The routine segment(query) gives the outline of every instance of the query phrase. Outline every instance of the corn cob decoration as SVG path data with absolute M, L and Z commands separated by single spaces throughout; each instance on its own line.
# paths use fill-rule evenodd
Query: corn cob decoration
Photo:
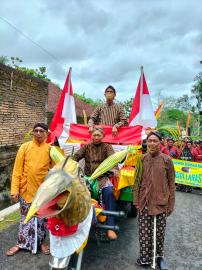
M 50 156 L 54 163 L 57 164 L 57 163 L 65 160 L 65 156 L 62 150 L 57 146 L 52 146 L 50 150 Z
M 101 163 L 90 177 L 93 181 L 94 180 L 106 172 L 113 168 L 120 162 L 125 158 L 129 151 L 129 149 L 127 149 L 115 153 L 111 155 L 107 158 Z

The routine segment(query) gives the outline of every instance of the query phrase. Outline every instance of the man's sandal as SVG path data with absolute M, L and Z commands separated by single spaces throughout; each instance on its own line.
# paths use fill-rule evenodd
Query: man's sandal
M 49 255 L 50 253 L 50 247 L 46 244 L 41 244 L 41 247 L 40 248 L 42 253 L 46 255 Z
M 20 251 L 20 247 L 17 245 L 12 247 L 5 253 L 7 256 L 12 256 L 19 252 Z

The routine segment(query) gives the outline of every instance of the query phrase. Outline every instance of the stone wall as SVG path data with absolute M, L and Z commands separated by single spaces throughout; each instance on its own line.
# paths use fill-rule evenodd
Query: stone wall
M 15 158 L 18 147 L 14 145 L 12 146 L 5 146 L 0 148 L 1 152 L 0 153 L 0 193 L 10 188 L 10 178 L 13 167 L 13 162 Z
M 9 67 L 0 64 L 0 127 L 1 125 L 0 134 L 0 146 L 9 145 L 16 145 L 21 144 L 25 135 L 33 124 L 39 121 L 46 122 L 46 108 L 48 89 L 48 83 L 44 81 L 25 74 Z
M 0 64 L 0 140 L 0 191 L 9 187 L 10 175 L 18 146 L 22 143 L 25 135 L 36 122 L 47 122 L 46 112 L 47 106 L 48 87 L 48 83 L 44 81 L 26 74 L 4 65 Z

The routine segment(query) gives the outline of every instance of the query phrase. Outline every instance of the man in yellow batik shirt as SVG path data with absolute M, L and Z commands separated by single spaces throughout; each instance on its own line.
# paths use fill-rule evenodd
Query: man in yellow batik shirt
M 33 140 L 29 142 L 22 144 L 18 151 L 15 162 L 13 172 L 11 184 L 11 197 L 12 201 L 16 202 L 20 201 L 20 221 L 18 237 L 17 244 L 9 249 L 6 253 L 7 257 L 15 254 L 22 249 L 24 250 L 28 250 L 35 255 L 39 247 L 44 254 L 49 254 L 49 246 L 43 243 L 46 235 L 46 223 L 44 219 L 39 219 L 35 217 L 30 220 L 27 224 L 23 224 L 25 218 L 28 212 L 33 199 L 39 187 L 44 180 L 45 176 L 46 176 L 51 165 L 50 150 L 50 145 L 45 142 L 47 137 L 48 130 L 48 126 L 43 123 L 36 123 L 33 128 Z

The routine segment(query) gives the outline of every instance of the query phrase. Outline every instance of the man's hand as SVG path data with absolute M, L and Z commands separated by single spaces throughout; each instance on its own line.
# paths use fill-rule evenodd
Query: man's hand
M 171 209 L 167 208 L 166 211 L 166 215 L 169 216 L 171 215 L 172 211 Z
M 115 137 L 118 135 L 118 130 L 115 125 L 114 127 L 113 125 L 112 132 L 112 136 Z
M 11 200 L 16 203 L 19 201 L 19 194 L 12 194 L 11 196 Z
M 99 179 L 98 177 L 98 182 L 99 188 L 104 188 L 106 184 L 107 180 L 107 177 L 100 177 Z
M 91 134 L 92 133 L 94 128 L 92 127 L 94 126 L 90 126 L 89 129 L 89 133 Z
M 110 171 L 114 172 L 113 173 L 115 178 L 119 178 L 120 174 L 118 169 L 114 169 Z
M 139 205 L 138 204 L 134 204 L 137 210 L 139 210 Z

